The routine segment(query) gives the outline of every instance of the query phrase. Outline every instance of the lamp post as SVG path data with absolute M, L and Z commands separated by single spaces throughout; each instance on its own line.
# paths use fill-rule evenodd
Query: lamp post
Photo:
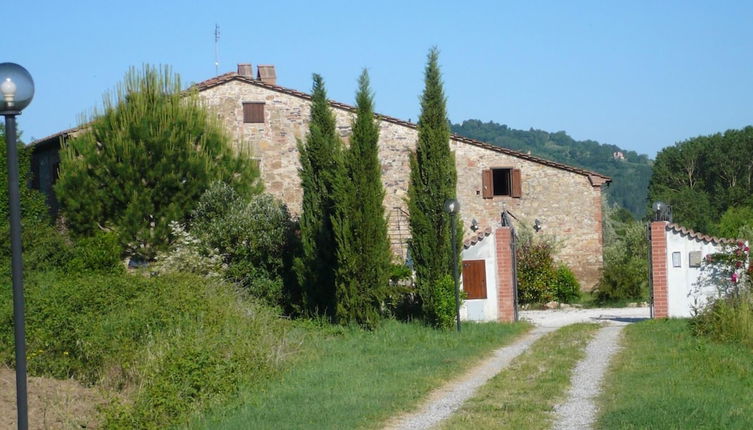
M 456 321 L 457 331 L 460 332 L 461 328 L 459 309 L 460 304 L 459 299 L 459 281 L 458 258 L 458 253 L 456 241 L 456 217 L 460 207 L 459 202 L 455 199 L 451 198 L 446 200 L 444 206 L 445 211 L 450 215 L 451 227 L 451 244 L 453 252 L 453 272 L 456 308 Z
M 3 96 L 0 100 L 0 115 L 5 116 L 5 128 L 7 152 L 9 209 L 10 233 L 12 257 L 12 276 L 15 342 L 16 376 L 17 420 L 18 430 L 26 430 L 28 426 L 25 334 L 21 235 L 19 181 L 19 174 L 17 148 L 16 123 L 15 118 L 32 100 L 34 93 L 34 86 L 32 78 L 26 69 L 14 63 L 0 63 L 0 92 Z

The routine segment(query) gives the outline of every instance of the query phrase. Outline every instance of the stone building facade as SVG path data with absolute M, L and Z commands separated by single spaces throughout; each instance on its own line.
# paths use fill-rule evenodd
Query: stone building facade
M 601 193 L 611 179 L 603 175 L 455 135 L 451 137 L 450 145 L 455 154 L 458 177 L 457 197 L 460 203 L 465 236 L 469 239 L 476 235 L 471 228 L 473 221 L 482 229 L 499 225 L 501 212 L 506 209 L 521 223 L 532 226 L 537 219 L 544 232 L 555 235 L 561 243 L 559 258 L 572 268 L 584 289 L 591 289 L 598 279 L 602 265 L 602 228 Z M 233 140 L 237 151 L 249 153 L 258 160 L 265 189 L 288 204 L 293 215 L 301 211 L 302 191 L 298 175 L 299 161 L 297 142 L 304 140 L 307 132 L 310 107 L 310 95 L 276 85 L 274 69 L 269 66 L 259 66 L 259 75 L 253 76 L 251 65 L 239 65 L 238 73 L 228 73 L 200 83 L 194 86 L 207 108 L 216 113 Z M 382 178 L 386 193 L 384 205 L 390 217 L 390 232 L 395 253 L 404 257 L 409 236 L 406 199 L 409 177 L 409 154 L 414 151 L 417 140 L 417 129 L 415 124 L 379 114 L 380 124 L 379 154 L 382 165 Z M 353 106 L 331 101 L 340 136 L 348 144 L 354 112 Z

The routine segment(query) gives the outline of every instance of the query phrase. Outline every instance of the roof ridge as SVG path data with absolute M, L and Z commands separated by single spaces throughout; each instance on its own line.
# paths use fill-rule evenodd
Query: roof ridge
M 509 155 L 519 158 L 587 176 L 596 176 L 602 178 L 607 182 L 611 181 L 610 177 L 600 173 L 535 156 L 528 154 L 452 133 L 451 139 Z M 202 91 L 222 84 L 232 80 L 237 80 L 309 100 L 311 100 L 311 94 L 273 84 L 266 83 L 233 72 L 229 72 L 195 84 L 189 88 Z M 381 120 L 416 129 L 418 124 L 375 112 L 375 116 Z M 328 100 L 331 106 L 353 112 L 357 109 L 354 106 L 332 100 Z

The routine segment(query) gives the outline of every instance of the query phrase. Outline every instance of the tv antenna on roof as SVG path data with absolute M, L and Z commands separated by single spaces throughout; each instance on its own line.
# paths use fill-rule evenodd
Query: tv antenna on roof
M 215 24 L 214 37 L 215 59 L 215 63 L 216 75 L 219 75 L 219 58 L 218 47 L 220 36 L 220 29 L 218 24 Z

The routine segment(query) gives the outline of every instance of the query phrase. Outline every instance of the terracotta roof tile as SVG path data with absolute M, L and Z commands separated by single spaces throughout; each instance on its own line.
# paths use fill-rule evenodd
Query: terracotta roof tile
M 702 241 L 721 244 L 734 244 L 740 241 L 745 241 L 741 239 L 720 238 L 696 232 L 690 229 L 684 227 L 677 224 L 672 223 L 668 223 L 666 227 L 668 230 L 676 232 L 681 234 L 686 235 L 694 239 L 702 240 Z
M 599 179 L 599 183 L 611 182 L 611 178 L 600 173 L 548 160 L 528 154 L 501 147 L 452 133 L 451 139 L 457 141 L 530 161 L 568 171 Z M 235 80 L 266 88 L 278 92 L 309 100 L 311 99 L 311 95 L 306 93 L 276 85 L 272 85 L 264 82 L 230 72 L 196 84 L 190 88 L 201 91 Z M 374 114 L 378 119 L 411 128 L 417 128 L 416 124 L 393 117 L 380 114 Z M 331 106 L 355 113 L 355 107 L 347 104 L 329 100 Z
M 481 231 L 474 232 L 472 236 L 464 241 L 464 248 L 467 249 L 475 245 L 481 241 L 492 233 L 492 227 L 488 227 Z

